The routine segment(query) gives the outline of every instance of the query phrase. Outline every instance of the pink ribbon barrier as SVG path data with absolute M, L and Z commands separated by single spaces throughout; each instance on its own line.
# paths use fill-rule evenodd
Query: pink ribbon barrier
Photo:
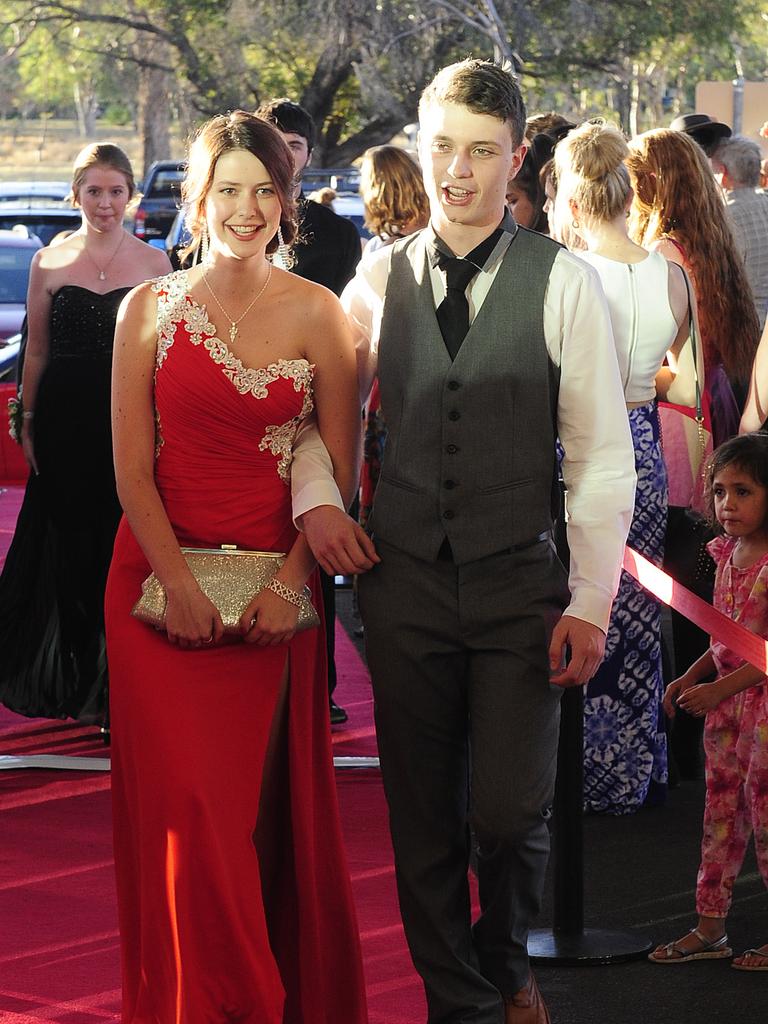
M 630 547 L 625 547 L 623 568 L 657 599 L 679 612 L 743 659 L 768 674 L 768 642 L 716 609 L 683 586 Z

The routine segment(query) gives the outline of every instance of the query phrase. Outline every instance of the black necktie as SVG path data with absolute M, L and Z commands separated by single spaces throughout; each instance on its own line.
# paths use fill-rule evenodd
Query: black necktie
M 446 296 L 435 311 L 441 333 L 451 360 L 455 359 L 469 329 L 469 303 L 465 292 L 472 279 L 484 265 L 494 249 L 501 234 L 499 229 L 463 258 L 451 257 L 441 249 L 436 250 L 439 266 L 446 272 L 447 286 Z
M 447 280 L 447 294 L 436 311 L 439 326 L 450 357 L 454 360 L 469 329 L 469 305 L 465 290 L 479 269 L 474 264 L 463 258 L 444 258 L 440 263 L 445 272 Z

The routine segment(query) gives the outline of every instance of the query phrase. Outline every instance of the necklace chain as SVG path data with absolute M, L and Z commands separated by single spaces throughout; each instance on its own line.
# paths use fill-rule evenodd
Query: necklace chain
M 237 319 L 233 319 L 230 315 L 224 308 L 215 293 L 208 279 L 206 270 L 203 270 L 202 276 L 205 284 L 218 307 L 229 323 L 230 344 L 234 345 L 238 332 L 238 326 L 265 291 L 270 282 L 272 270 L 272 263 L 269 262 L 267 276 L 263 285 L 245 309 Z
M 86 243 L 84 242 L 83 250 L 99 272 L 98 279 L 101 281 L 107 280 L 107 276 L 106 272 L 115 258 L 123 243 L 126 233 L 123 228 L 119 242 L 112 255 L 103 267 L 97 262 L 89 250 Z

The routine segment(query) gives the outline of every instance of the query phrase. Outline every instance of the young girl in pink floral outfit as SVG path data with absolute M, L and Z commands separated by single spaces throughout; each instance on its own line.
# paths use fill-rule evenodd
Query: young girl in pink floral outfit
M 711 648 L 665 690 L 664 707 L 673 717 L 676 705 L 697 716 L 705 715 L 706 795 L 701 858 L 696 891 L 697 926 L 679 940 L 657 947 L 649 956 L 653 963 L 670 964 L 732 956 L 725 929 L 735 879 L 741 867 L 750 835 L 754 833 L 757 861 L 763 880 L 768 888 L 768 685 L 765 674 L 713 639 Z M 758 635 L 768 638 L 768 434 L 749 434 L 726 441 L 713 455 L 708 472 L 712 513 L 723 533 L 707 545 L 716 565 L 714 606 Z M 734 958 L 732 966 L 743 971 L 768 971 L 768 943 Z M 715 674 L 715 682 L 701 682 Z

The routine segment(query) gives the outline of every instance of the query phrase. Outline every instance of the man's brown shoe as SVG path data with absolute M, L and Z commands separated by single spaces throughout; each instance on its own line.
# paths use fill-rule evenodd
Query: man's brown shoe
M 531 973 L 528 984 L 513 995 L 511 999 L 505 1000 L 505 1024 L 551 1024 L 551 1019 L 533 974 Z

